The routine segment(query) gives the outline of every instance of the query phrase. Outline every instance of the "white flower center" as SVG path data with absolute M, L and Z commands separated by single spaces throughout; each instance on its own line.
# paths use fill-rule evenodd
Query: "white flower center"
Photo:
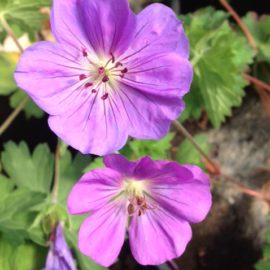
M 123 186 L 124 192 L 128 198 L 127 210 L 130 217 L 135 215 L 140 216 L 146 213 L 147 210 L 154 210 L 155 208 L 152 204 L 150 207 L 149 201 L 149 197 L 147 200 L 147 193 L 149 182 L 150 181 L 140 180 L 141 181 L 131 179 L 127 179 L 126 181 L 125 179 Z
M 108 59 L 103 59 L 91 58 L 86 49 L 82 49 L 82 56 L 84 60 L 83 63 L 83 68 L 85 71 L 84 73 L 80 74 L 78 79 L 83 83 L 86 89 L 90 90 L 89 92 L 97 96 L 99 95 L 103 101 L 107 100 L 111 91 L 117 87 L 117 82 L 125 77 L 129 70 L 111 54 L 111 57 Z
M 144 191 L 147 187 L 146 185 L 146 181 L 140 180 L 142 181 L 134 180 L 129 180 L 131 179 L 124 181 L 124 190 L 126 194 L 130 197 L 140 197 L 140 198 L 144 196 Z

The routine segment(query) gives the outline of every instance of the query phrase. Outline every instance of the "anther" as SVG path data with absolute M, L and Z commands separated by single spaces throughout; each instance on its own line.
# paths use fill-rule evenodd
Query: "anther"
M 115 68 L 120 67 L 118 66 L 122 66 L 124 65 L 120 62 L 118 62 L 115 64 Z
M 129 204 L 127 209 L 128 211 L 128 213 L 130 216 L 134 214 L 135 210 L 135 208 L 133 204 Z
M 112 63 L 116 62 L 115 61 L 115 58 L 113 54 L 111 52 L 110 54 L 112 58 L 111 59 Z
M 101 98 L 102 100 L 106 100 L 108 97 L 108 93 L 105 93 Z
M 84 57 L 87 57 L 88 55 L 86 48 L 83 48 L 82 52 Z
M 106 75 L 105 75 L 102 80 L 103 83 L 105 83 L 109 81 L 109 77 Z
M 89 82 L 85 84 L 85 88 L 89 88 L 89 87 L 93 86 L 93 83 Z
M 87 75 L 83 74 L 82 73 L 79 77 L 80 80 L 83 80 L 87 78 Z
M 127 68 L 123 68 L 125 69 L 121 70 L 121 73 L 125 74 L 126 72 L 127 74 L 128 70 Z
M 93 90 L 90 92 L 95 93 L 98 91 L 96 89 L 91 89 Z

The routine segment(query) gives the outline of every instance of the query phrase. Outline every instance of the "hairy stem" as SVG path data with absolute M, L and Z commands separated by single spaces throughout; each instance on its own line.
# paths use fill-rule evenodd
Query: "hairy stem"
M 19 114 L 24 108 L 29 100 L 28 96 L 27 98 L 23 99 L 21 103 L 18 106 L 8 117 L 0 127 L 0 135 L 2 135 L 8 127 L 9 127 Z M 9 25 L 7 21 L 5 20 L 4 16 L 0 16 L 0 23 L 3 27 L 7 34 L 11 37 L 21 53 L 24 51 L 17 38 L 12 29 Z
M 57 203 L 58 199 L 59 183 L 60 165 L 59 167 L 60 159 L 60 142 L 58 141 L 55 152 L 55 156 L 54 173 L 54 179 L 52 193 L 52 199 L 53 203 Z
M 7 22 L 4 17 L 5 16 L 0 16 L 0 22 L 6 32 L 12 39 L 18 48 L 21 53 L 23 53 L 23 51 L 24 51 L 17 38 L 12 29 Z
M 256 42 L 249 30 L 244 24 L 240 17 L 237 13 L 232 7 L 226 0 L 220 0 L 221 5 L 227 10 L 234 19 L 245 35 L 251 47 L 255 50 L 257 50 L 257 47 Z
M 0 137 L 12 123 L 16 118 L 19 114 L 24 108 L 29 100 L 28 96 L 21 101 L 21 102 L 16 108 L 8 117 L 0 127 Z

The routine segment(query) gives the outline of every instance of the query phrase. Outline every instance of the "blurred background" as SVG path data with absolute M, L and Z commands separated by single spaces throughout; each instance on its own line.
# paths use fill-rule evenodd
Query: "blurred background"
M 178 270 L 270 270 L 270 234 L 269 213 L 270 191 L 270 22 L 270 9 L 268 1 L 262 0 L 229 1 L 207 0 L 171 0 L 165 1 L 129 0 L 135 13 L 154 2 L 160 2 L 172 8 L 183 22 L 185 30 L 190 40 L 191 60 L 194 66 L 194 79 L 191 91 L 186 97 L 186 110 L 179 120 L 192 135 L 194 139 L 208 156 L 216 163 L 219 170 L 201 156 L 174 124 L 168 136 L 159 142 L 137 141 L 131 140 L 121 153 L 134 159 L 147 154 L 157 159 L 170 158 L 182 163 L 194 163 L 206 170 L 212 176 L 213 208 L 205 221 L 193 227 L 193 238 L 184 255 L 174 262 L 157 267 L 144 267 L 137 264 L 132 257 L 127 242 L 125 245 L 116 264 L 109 269 L 116 270 L 138 270 L 142 269 Z M 26 95 L 15 86 L 12 75 L 19 57 L 19 50 L 0 23 L 0 149 L 1 155 L 0 178 L 0 270 L 21 270 L 42 269 L 48 249 L 48 238 L 52 225 L 60 220 L 68 223 L 66 230 L 66 237 L 73 251 L 79 269 L 86 270 L 104 269 L 78 254 L 74 237 L 81 220 L 70 220 L 65 210 L 65 198 L 70 188 L 86 168 L 101 166 L 101 159 L 93 157 L 83 157 L 72 149 L 62 146 L 61 151 L 61 173 L 64 183 L 60 189 L 63 194 L 57 210 L 47 203 L 47 193 L 37 197 L 36 202 L 30 201 L 24 205 L 19 204 L 25 200 L 25 194 L 38 195 L 34 193 L 24 193 L 19 197 L 14 195 L 14 190 L 20 189 L 21 177 L 28 181 L 37 181 L 42 173 L 48 178 L 53 178 L 53 156 L 58 140 L 48 127 L 46 115 L 30 101 L 26 102 Z M 24 49 L 39 40 L 53 40 L 49 23 L 50 1 L 20 0 L 0 0 L 0 17 L 3 16 Z M 42 164 L 35 162 L 35 157 L 31 154 L 38 146 L 46 157 Z M 14 111 L 18 113 L 4 130 L 3 124 Z M 11 188 L 1 182 L 8 179 L 15 182 Z M 238 15 L 238 21 L 233 15 L 232 8 Z M 36 170 L 33 166 L 40 166 L 43 171 Z M 33 204 L 39 206 L 33 210 Z M 28 167 L 30 161 L 34 164 Z M 46 168 L 41 167 L 46 163 Z

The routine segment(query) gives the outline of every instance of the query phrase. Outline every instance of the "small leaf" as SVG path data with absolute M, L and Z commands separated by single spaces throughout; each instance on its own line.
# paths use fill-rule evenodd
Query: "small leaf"
M 89 170 L 93 170 L 97 168 L 102 168 L 104 167 L 103 158 L 98 157 L 96 158 L 91 162 L 89 166 L 88 166 L 82 171 L 85 173 L 91 171 Z
M 3 270 L 12 270 L 10 265 L 10 261 L 11 261 L 14 248 L 9 242 L 1 238 L 0 239 L 0 269 Z
M 9 24 L 15 24 L 19 26 L 23 31 L 33 34 L 33 31 L 37 31 L 41 29 L 41 25 L 43 20 L 48 17 L 40 12 L 40 8 L 46 6 L 50 6 L 51 0 L 12 0 L 6 1 L 1 0 L 0 11 L 0 15 L 5 17 Z
M 36 214 L 32 209 L 33 206 L 42 202 L 45 198 L 44 194 L 29 191 L 29 190 L 22 188 L 18 188 L 8 193 L 5 199 L 1 201 L 0 208 L 0 230 L 4 233 L 5 237 L 13 241 L 13 242 L 22 243 L 25 239 L 30 237 L 27 231 L 34 219 Z
M 249 30 L 254 38 L 255 38 L 256 42 L 259 52 L 257 56 L 259 62 L 260 61 L 265 61 L 269 63 L 270 63 L 270 16 L 268 15 L 264 16 L 260 18 L 254 13 L 253 12 L 249 12 L 242 20 Z
M 142 157 L 143 156 L 149 155 L 150 156 L 154 159 L 167 159 L 169 155 L 169 151 L 171 147 L 171 141 L 173 138 L 173 133 L 169 133 L 167 136 L 160 140 L 135 140 L 129 141 L 128 145 L 120 152 L 123 154 L 128 158 L 131 159 L 138 159 Z
M 48 144 L 41 144 L 36 147 L 34 151 L 32 157 L 25 142 L 22 142 L 18 145 L 12 142 L 9 142 L 4 145 L 4 150 L 2 154 L 2 161 L 4 169 L 13 181 L 20 187 L 26 187 L 33 191 L 48 193 L 51 185 L 53 172 L 53 161 L 54 159 L 47 145 Z
M 29 98 L 29 100 L 23 110 L 25 114 L 27 119 L 31 118 L 32 117 L 39 119 L 43 117 L 44 114 L 42 110 Z M 17 90 L 10 98 L 10 105 L 14 110 L 27 96 L 23 91 L 19 90 Z
M 13 78 L 13 72 L 15 71 L 17 60 L 18 62 L 19 56 L 19 55 L 15 53 L 6 53 L 0 52 L 0 95 L 8 95 L 14 92 L 17 88 L 17 87 Z
M 190 41 L 191 53 L 191 61 L 194 67 L 194 78 L 190 93 L 185 97 L 186 105 L 186 111 L 181 121 L 185 120 L 190 117 L 198 119 L 203 108 L 207 111 L 210 120 L 214 127 L 219 127 L 226 117 L 231 115 L 233 107 L 240 106 L 244 93 L 243 89 L 248 83 L 244 79 L 242 74 L 250 63 L 252 63 L 254 52 L 243 37 L 232 30 L 224 14 L 211 8 L 207 8 L 186 16 L 188 17 L 183 19 L 186 21 L 185 28 Z
M 17 270 L 23 270 L 38 269 L 42 269 L 42 268 L 45 264 L 45 260 L 47 252 L 48 251 L 44 248 L 39 247 L 36 245 L 28 243 L 18 246 L 15 252 L 12 257 L 12 269 Z
M 14 187 L 14 182 L 9 179 L 3 175 L 0 174 L 0 203 L 5 200 L 6 196 L 7 197 Z
M 5 238 L 0 237 L 0 270 L 22 270 L 41 269 L 45 263 L 45 259 L 47 251 L 45 248 L 38 247 L 38 246 L 30 243 L 26 243 L 18 246 L 17 244 Z

